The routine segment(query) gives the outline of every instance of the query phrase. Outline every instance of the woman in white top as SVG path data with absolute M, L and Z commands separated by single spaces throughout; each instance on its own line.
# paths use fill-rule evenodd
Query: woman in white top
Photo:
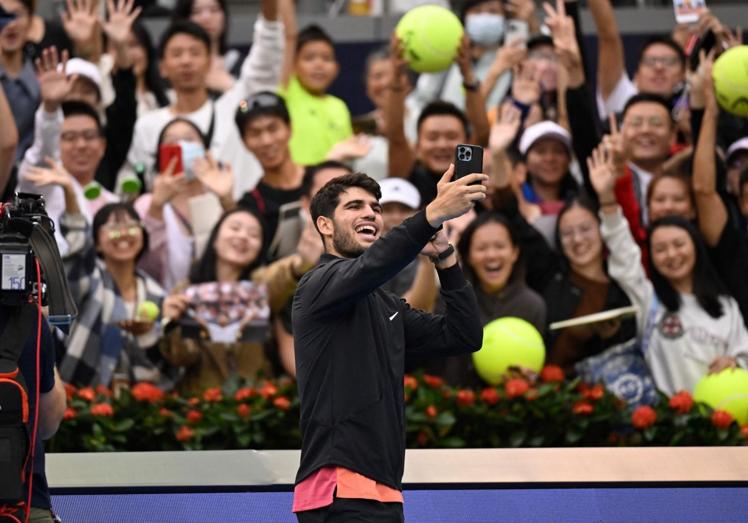
M 670 396 L 682 390 L 691 391 L 704 375 L 748 363 L 748 334 L 736 301 L 725 292 L 709 261 L 706 249 L 694 226 L 683 217 L 669 216 L 657 220 L 650 226 L 648 238 L 649 258 L 652 280 L 648 279 L 640 261 L 640 250 L 616 201 L 614 192 L 616 173 L 608 150 L 598 148 L 588 162 L 592 184 L 597 192 L 601 206 L 601 232 L 609 251 L 608 267 L 610 275 L 617 280 L 639 310 L 637 317 L 643 352 L 657 387 Z
M 136 21 L 133 25 L 127 41 L 127 50 L 133 64 L 133 69 L 136 79 L 137 116 L 141 117 L 148 112 L 169 105 L 162 79 L 158 69 L 158 57 L 147 29 L 141 22 Z

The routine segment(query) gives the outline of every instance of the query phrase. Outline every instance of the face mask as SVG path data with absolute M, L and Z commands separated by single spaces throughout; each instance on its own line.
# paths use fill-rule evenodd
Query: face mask
M 473 43 L 486 47 L 497 45 L 503 37 L 505 25 L 505 18 L 501 15 L 486 13 L 467 15 L 465 27 L 468 36 Z

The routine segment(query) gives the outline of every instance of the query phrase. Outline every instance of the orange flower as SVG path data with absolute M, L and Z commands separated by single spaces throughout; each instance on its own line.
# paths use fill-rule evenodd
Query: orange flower
M 404 378 L 404 387 L 409 389 L 414 390 L 416 389 L 418 385 L 418 380 L 414 377 L 409 375 L 405 375 Z
M 529 389 L 529 384 L 525 379 L 521 378 L 514 378 L 507 380 L 504 386 L 506 395 L 510 398 L 515 398 L 521 396 L 526 393 Z
M 92 415 L 97 416 L 106 416 L 110 417 L 114 415 L 113 409 L 111 405 L 107 403 L 99 403 L 91 406 L 90 411 Z
M 538 389 L 532 387 L 528 389 L 529 390 L 525 393 L 525 397 L 528 402 L 536 400 L 540 395 Z
M 104 385 L 103 384 L 99 384 L 95 389 L 96 393 L 105 397 L 110 397 L 112 396 L 112 392 Z
M 246 404 L 242 404 L 238 405 L 236 410 L 238 415 L 243 418 L 247 418 L 250 416 L 251 412 L 251 408 Z
M 203 400 L 207 402 L 218 402 L 222 400 L 223 396 L 220 388 L 216 387 L 206 389 L 203 393 Z
M 429 440 L 429 435 L 423 430 L 418 433 L 417 438 L 417 444 L 422 447 L 426 445 L 427 444 Z
M 188 404 L 191 406 L 196 406 L 198 405 L 200 401 L 199 398 L 196 397 L 192 397 L 188 399 Z
M 712 413 L 711 419 L 712 423 L 716 428 L 721 429 L 725 429 L 729 427 L 732 423 L 734 419 L 731 414 L 722 410 L 718 410 Z
M 687 391 L 681 391 L 676 394 L 670 398 L 668 406 L 680 414 L 685 414 L 689 412 L 693 406 L 694 402 L 691 394 Z
M 86 387 L 78 390 L 77 393 L 78 397 L 79 397 L 90 402 L 94 400 L 96 396 L 94 389 L 90 387 Z
M 278 409 L 286 411 L 290 409 L 291 403 L 289 399 L 284 396 L 279 396 L 273 400 L 273 405 Z
M 483 389 L 480 395 L 482 401 L 489 405 L 495 405 L 500 400 L 500 396 L 496 389 L 492 387 L 488 387 Z
M 152 403 L 159 401 L 164 398 L 164 393 L 161 389 L 149 382 L 139 382 L 132 387 L 131 392 L 132 396 L 138 401 Z
M 423 376 L 423 380 L 429 387 L 434 388 L 439 388 L 444 385 L 444 380 L 440 377 L 427 374 Z
M 542 381 L 547 383 L 552 382 L 559 382 L 564 380 L 565 376 L 562 368 L 556 365 L 547 365 L 541 370 L 540 377 Z
M 67 383 L 64 383 L 65 393 L 66 391 L 66 397 L 68 401 L 72 400 L 73 397 L 76 391 L 76 387 L 71 384 Z
M 572 408 L 572 412 L 577 415 L 584 416 L 590 415 L 594 411 L 594 407 L 591 403 L 584 401 L 579 401 L 574 404 Z
M 186 418 L 189 423 L 195 424 L 201 421 L 203 417 L 203 416 L 202 412 L 193 409 L 193 410 L 188 411 L 186 414 Z
M 77 414 L 76 410 L 70 407 L 67 407 L 64 413 L 63 418 L 65 420 L 71 420 L 75 418 Z
M 653 425 L 657 419 L 656 411 L 651 406 L 642 405 L 635 409 L 631 416 L 631 421 L 633 426 L 638 429 L 645 429 Z
M 259 392 L 264 399 L 268 399 L 278 394 L 278 388 L 270 382 L 266 381 L 261 388 Z
M 164 407 L 163 406 L 160 410 L 159 408 L 159 414 L 163 417 L 171 417 L 173 416 L 173 412 L 170 410 Z
M 186 426 L 182 426 L 177 432 L 175 436 L 178 441 L 186 441 L 193 438 L 195 434 L 194 430 Z
M 593 401 L 600 400 L 603 396 L 605 391 L 604 387 L 600 384 L 596 384 L 591 388 L 585 389 L 582 393 L 583 398 Z
M 444 388 L 442 391 L 442 398 L 447 400 L 451 398 L 452 396 L 452 390 L 448 388 Z
M 237 390 L 233 398 L 237 401 L 242 401 L 246 399 L 250 399 L 256 396 L 256 392 L 254 388 L 248 387 L 244 387 Z
M 472 390 L 466 389 L 462 389 L 457 392 L 456 399 L 458 405 L 467 407 L 473 405 L 475 401 L 475 394 Z
M 425 413 L 428 418 L 433 419 L 437 416 L 438 412 L 437 408 L 433 405 L 429 405 L 425 410 Z

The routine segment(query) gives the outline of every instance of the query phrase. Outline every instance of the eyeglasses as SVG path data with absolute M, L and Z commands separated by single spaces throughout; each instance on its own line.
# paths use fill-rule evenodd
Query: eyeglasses
M 528 59 L 546 60 L 552 62 L 558 62 L 558 56 L 553 52 L 538 50 L 534 51 L 530 51 L 528 54 Z
M 597 228 L 596 224 L 590 222 L 578 225 L 574 227 L 559 229 L 559 236 L 562 243 L 567 243 L 573 240 L 577 234 L 583 238 L 592 238 Z
M 261 108 L 270 108 L 282 106 L 284 105 L 283 99 L 275 94 L 264 92 L 253 95 L 239 103 L 239 112 L 246 113 Z
M 654 67 L 658 65 L 661 65 L 665 67 L 673 67 L 680 64 L 679 58 L 675 56 L 647 56 L 641 58 L 640 64 L 649 67 Z
M 116 240 L 126 236 L 134 237 L 142 233 L 142 228 L 140 224 L 112 224 L 103 226 L 102 228 L 107 234 L 108 240 Z
M 74 131 L 66 131 L 61 133 L 60 137 L 61 141 L 71 143 L 77 142 L 81 138 L 86 142 L 91 142 L 101 137 L 99 131 L 91 129 L 91 130 L 82 131 L 78 132 Z
M 642 116 L 631 116 L 633 117 L 624 120 L 623 126 L 637 129 L 642 127 L 646 121 L 650 127 L 659 129 L 667 126 L 671 123 L 658 116 L 653 116 L 646 118 Z

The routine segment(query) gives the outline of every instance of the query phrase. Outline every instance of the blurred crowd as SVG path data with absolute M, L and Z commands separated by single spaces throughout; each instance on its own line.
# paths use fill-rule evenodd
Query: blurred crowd
M 312 197 L 330 180 L 358 170 L 380 182 L 385 230 L 392 229 L 435 198 L 437 183 L 453 161 L 457 144 L 482 145 L 490 197 L 467 216 L 446 224 L 448 235 L 476 292 L 484 325 L 503 317 L 518 317 L 532 324 L 546 340 L 546 362 L 562 367 L 569 375 L 602 382 L 630 403 L 649 402 L 657 389 L 669 394 L 692 389 L 703 374 L 748 364 L 748 221 L 748 120 L 721 110 L 715 92 L 711 65 L 723 52 L 742 43 L 742 35 L 706 10 L 696 22 L 646 40 L 630 65 L 610 0 L 587 0 L 597 38 L 597 71 L 582 41 L 578 2 L 536 3 L 532 0 L 467 0 L 452 6 L 466 30 L 453 65 L 443 72 L 417 74 L 408 68 L 403 43 L 395 37 L 366 57 L 365 92 L 375 109 L 352 117 L 344 100 L 327 93 L 336 76 L 348 74 L 337 60 L 332 37 L 317 25 L 297 27 L 294 0 L 261 0 L 248 54 L 228 46 L 226 0 L 177 0 L 170 23 L 156 41 L 141 22 L 141 7 L 132 0 L 68 0 L 59 21 L 36 17 L 33 0 L 0 0 L 6 13 L 0 35 L 0 189 L 6 202 L 16 191 L 43 194 L 79 314 L 68 333 L 56 332 L 58 366 L 62 379 L 77 386 L 114 386 L 148 380 L 166 389 L 197 391 L 236 377 L 295 375 L 291 304 L 296 284 L 322 255 L 322 243 L 308 212 Z M 436 312 L 443 306 L 431 260 L 419 257 L 387 285 L 413 307 Z M 466 357 L 434 361 L 408 361 L 409 370 L 424 368 L 457 386 L 480 383 L 471 359 Z M 629 306 L 636 312 L 564 329 L 551 324 Z

